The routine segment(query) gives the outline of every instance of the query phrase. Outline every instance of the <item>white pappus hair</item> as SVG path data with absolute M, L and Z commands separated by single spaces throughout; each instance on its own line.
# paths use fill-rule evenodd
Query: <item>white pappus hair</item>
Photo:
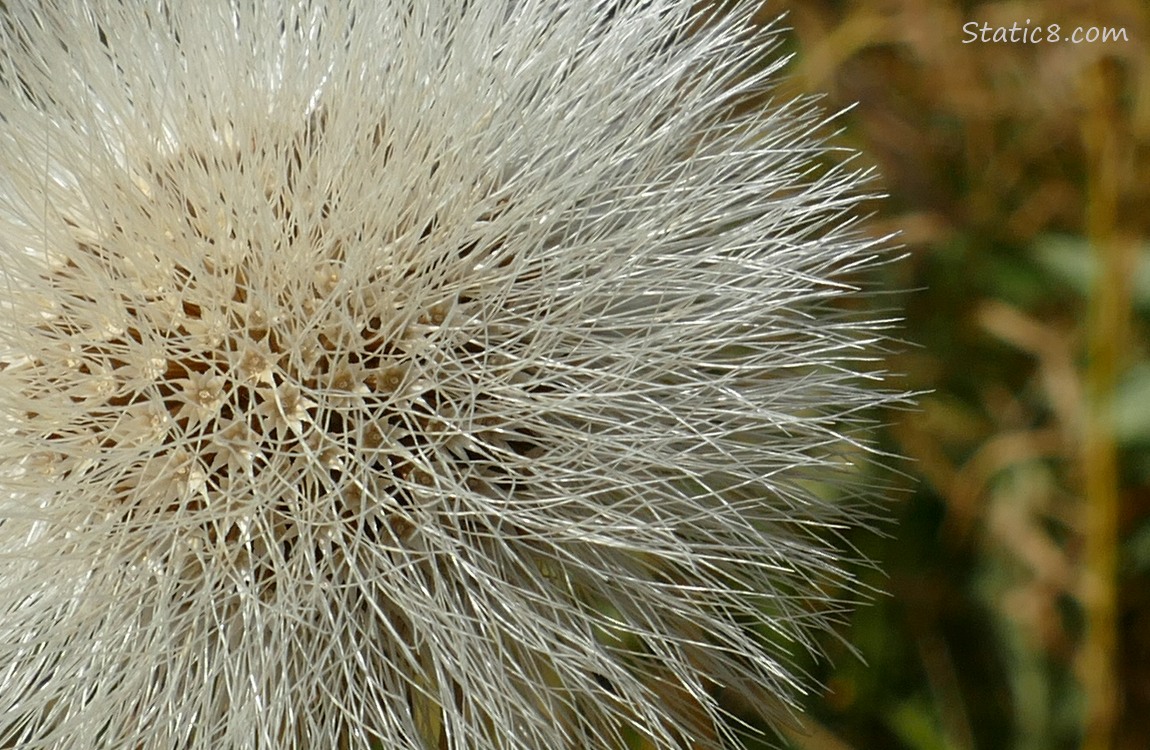
M 809 101 L 743 107 L 780 67 L 762 56 L 774 32 L 753 26 L 750 3 L 721 16 L 692 12 L 691 3 L 557 0 L 204 0 L 10 0 L 0 17 L 0 747 L 27 750 L 367 749 L 438 750 L 739 747 L 729 696 L 781 722 L 804 688 L 786 645 L 812 650 L 856 585 L 828 536 L 865 521 L 860 488 L 847 465 L 865 444 L 865 409 L 897 399 L 867 372 L 890 324 L 852 311 L 854 275 L 890 256 L 854 222 L 865 175 L 848 166 L 827 167 L 820 109 Z

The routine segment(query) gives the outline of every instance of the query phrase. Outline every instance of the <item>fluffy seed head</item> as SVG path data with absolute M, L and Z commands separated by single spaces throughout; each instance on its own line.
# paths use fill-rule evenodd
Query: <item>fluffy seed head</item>
M 208 0 L 198 3 L 13 0 L 0 20 L 0 748 L 402 748 L 434 750 L 622 747 L 639 736 L 658 749 L 736 745 L 721 707 L 735 694 L 777 719 L 802 688 L 787 660 L 786 642 L 809 648 L 850 581 L 821 535 L 853 520 L 823 492 L 856 439 L 854 413 L 885 399 L 855 372 L 885 324 L 846 314 L 847 277 L 882 255 L 852 227 L 860 175 L 811 165 L 829 153 L 814 134 L 822 116 L 808 103 L 739 109 L 773 72 L 746 9 L 704 20 L 682 2 Z

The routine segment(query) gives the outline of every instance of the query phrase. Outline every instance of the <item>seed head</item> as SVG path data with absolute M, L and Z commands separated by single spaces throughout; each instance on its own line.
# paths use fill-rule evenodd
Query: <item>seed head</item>
M 683 2 L 207 0 L 197 3 L 13 0 L 0 20 L 0 748 L 403 748 L 433 750 L 625 747 L 640 737 L 656 748 L 738 746 L 723 708 L 735 694 L 778 721 L 802 689 L 785 644 L 811 649 L 853 583 L 824 536 L 860 518 L 827 498 L 825 483 L 849 481 L 843 458 L 860 441 L 858 411 L 890 399 L 856 372 L 887 324 L 849 314 L 850 275 L 884 256 L 852 223 L 862 175 L 812 166 L 831 153 L 815 136 L 823 117 L 811 103 L 740 107 L 778 68 L 760 57 L 769 32 L 750 26 L 751 7 L 704 19 Z

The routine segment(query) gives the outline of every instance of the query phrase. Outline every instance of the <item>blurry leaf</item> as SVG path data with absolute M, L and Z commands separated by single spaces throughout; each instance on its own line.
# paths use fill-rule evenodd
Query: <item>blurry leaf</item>
M 1049 273 L 1032 258 L 1009 254 L 1001 256 L 992 256 L 986 259 L 987 270 L 982 281 L 988 285 L 991 296 L 1011 303 L 1022 308 L 1029 308 L 1050 296 Z
M 1035 247 L 1035 260 L 1046 272 L 1084 297 L 1091 295 L 1099 270 L 1096 255 L 1086 238 L 1070 235 L 1047 235 L 1039 238 Z M 1150 311 L 1150 245 L 1143 245 L 1137 253 L 1137 262 L 1132 281 L 1132 301 L 1137 308 Z
M 1139 526 L 1128 538 L 1123 545 L 1123 562 L 1130 572 L 1138 573 L 1150 570 L 1150 521 L 1146 521 Z
M 1134 444 L 1150 443 L 1150 363 L 1140 362 L 1129 369 L 1112 394 L 1112 427 L 1116 440 L 1124 447 Z
M 1091 292 L 1094 278 L 1097 273 L 1097 264 L 1088 242 L 1082 237 L 1062 235 L 1048 235 L 1039 239 L 1035 251 L 1035 260 L 1051 275 L 1083 296 L 1088 296 Z
M 913 750 L 950 750 L 950 746 L 944 735 L 928 702 L 921 700 L 909 700 L 901 704 L 891 713 L 888 721 L 892 730 L 907 747 Z

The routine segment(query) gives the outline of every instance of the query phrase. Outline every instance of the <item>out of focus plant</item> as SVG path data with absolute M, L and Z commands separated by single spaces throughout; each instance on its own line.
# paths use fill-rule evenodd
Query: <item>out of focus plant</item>
M 906 334 L 919 348 L 892 361 L 911 387 L 931 389 L 919 412 L 891 413 L 890 445 L 915 457 L 898 530 L 872 551 L 889 570 L 892 599 L 855 616 L 847 638 L 863 650 L 867 668 L 842 659 L 827 672 L 832 688 L 815 707 L 826 728 L 857 748 L 1144 750 L 1150 724 L 1150 296 L 1150 210 L 1150 11 L 1139 1 L 975 3 L 950 0 L 807 0 L 785 3 L 798 39 L 795 90 L 832 90 L 832 103 L 860 102 L 845 120 L 841 141 L 875 156 L 892 199 L 878 209 L 890 226 L 900 228 L 912 259 L 892 286 L 919 290 L 896 300 L 906 313 Z M 971 21 L 1007 26 L 1029 20 L 1034 24 L 1122 27 L 1129 41 L 1106 44 L 963 44 L 962 24 Z M 831 747 L 817 739 L 795 741 L 808 748 Z

